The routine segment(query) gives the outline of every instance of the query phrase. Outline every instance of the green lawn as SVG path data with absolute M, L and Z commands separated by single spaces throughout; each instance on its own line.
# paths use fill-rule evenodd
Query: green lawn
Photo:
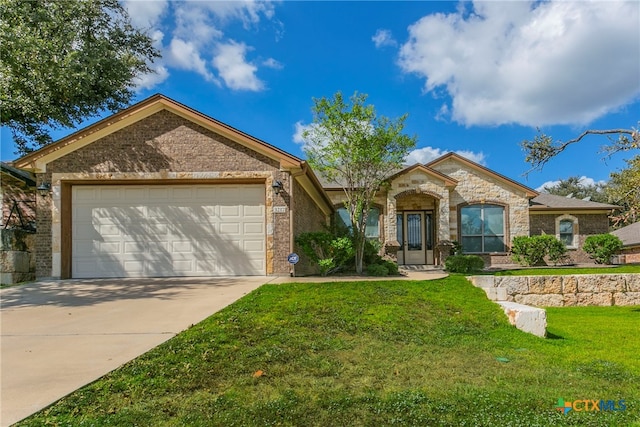
M 640 426 L 640 307 L 553 308 L 548 310 L 550 339 L 541 339 L 512 328 L 497 305 L 487 300 L 483 291 L 470 285 L 461 275 L 434 281 L 394 281 L 267 285 L 141 357 L 24 421 L 21 425 L 154 426 L 385 426 L 389 425 L 426 426 Z M 554 410 L 559 398 L 569 401 L 580 399 L 626 400 L 626 411 L 572 412 L 566 415 Z

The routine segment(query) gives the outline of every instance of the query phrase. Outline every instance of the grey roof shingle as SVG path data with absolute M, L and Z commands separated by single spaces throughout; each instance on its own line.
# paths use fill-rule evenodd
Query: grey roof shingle
M 640 222 L 634 223 L 614 231 L 610 233 L 615 235 L 621 239 L 624 246 L 635 246 L 640 245 Z
M 607 210 L 611 210 L 619 208 L 619 206 L 596 202 L 589 201 L 544 193 L 540 193 L 539 195 L 531 199 L 530 208 L 535 210 L 540 209 L 540 210 L 547 209 L 584 209 Z

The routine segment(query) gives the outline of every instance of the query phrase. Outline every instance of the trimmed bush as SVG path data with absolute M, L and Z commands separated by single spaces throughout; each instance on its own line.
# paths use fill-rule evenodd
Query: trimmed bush
M 446 258 L 445 263 L 445 269 L 450 272 L 455 273 L 470 273 L 480 271 L 484 268 L 484 262 L 482 258 L 476 255 L 454 255 Z
M 367 275 L 372 276 L 380 276 L 378 277 L 386 276 L 390 273 L 389 272 L 386 266 L 381 264 L 373 264 L 368 266 L 367 267 Z
M 566 249 L 564 245 L 555 236 L 549 235 L 538 235 L 534 236 L 520 236 L 514 237 L 512 241 L 511 254 L 513 260 L 520 264 L 531 266 L 544 264 L 545 257 L 548 257 L 550 261 L 556 264 L 565 257 Z
M 594 259 L 597 264 L 611 264 L 611 257 L 622 249 L 623 243 L 617 236 L 610 234 L 600 234 L 598 235 L 593 235 L 586 238 L 582 249 Z

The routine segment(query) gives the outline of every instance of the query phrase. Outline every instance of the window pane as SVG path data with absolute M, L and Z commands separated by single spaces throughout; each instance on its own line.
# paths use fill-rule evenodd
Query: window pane
M 569 234 L 573 234 L 573 221 L 569 220 L 561 220 L 559 224 L 559 230 L 560 234 L 564 234 L 565 233 Z
M 464 253 L 478 253 L 482 252 L 482 237 L 462 237 L 461 242 Z
M 484 237 L 484 252 L 504 252 L 505 248 L 503 237 L 499 236 L 494 237 L 490 236 Z
M 461 209 L 461 233 L 463 236 L 470 235 L 480 235 L 482 232 L 481 207 L 465 207 Z
M 494 236 L 498 235 L 499 236 L 504 235 L 504 208 L 500 206 L 484 206 L 484 235 Z
M 560 241 L 566 246 L 572 246 L 573 244 L 573 235 L 571 234 L 560 234 Z
M 371 208 L 368 215 L 367 220 L 365 231 L 365 236 L 371 238 L 375 237 L 379 237 L 380 233 L 379 224 L 379 208 Z
M 422 250 L 422 237 L 421 218 L 421 214 L 407 214 L 406 218 L 407 222 L 407 232 L 408 250 Z
M 349 228 L 351 228 L 351 223 L 349 215 L 349 213 L 346 208 L 340 208 L 338 209 L 337 210 L 337 215 L 336 217 L 337 221 L 337 225 L 342 226 Z
M 403 232 L 403 214 L 397 214 L 397 234 L 397 241 L 401 244 L 399 245 L 403 245 L 404 241 Z

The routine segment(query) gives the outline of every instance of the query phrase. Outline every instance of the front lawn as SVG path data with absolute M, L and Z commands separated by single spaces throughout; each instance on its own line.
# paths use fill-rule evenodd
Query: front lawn
M 487 300 L 483 291 L 472 286 L 460 275 L 434 281 L 394 281 L 267 285 L 148 353 L 24 421 L 21 425 L 162 426 L 385 426 L 389 425 L 496 426 L 605 426 L 640 425 L 640 337 L 640 307 L 557 308 L 548 310 L 550 339 L 540 339 L 512 328 L 497 305 Z M 625 400 L 626 411 L 569 412 L 566 416 L 555 409 L 559 400 Z

